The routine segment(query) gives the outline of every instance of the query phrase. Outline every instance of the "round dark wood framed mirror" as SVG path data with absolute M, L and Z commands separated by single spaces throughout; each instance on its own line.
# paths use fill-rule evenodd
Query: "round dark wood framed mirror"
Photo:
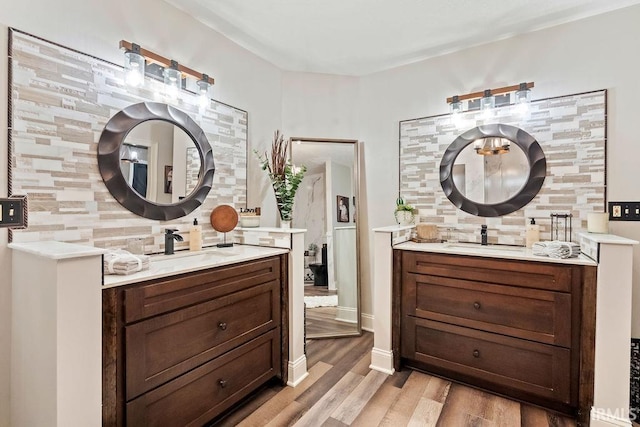
M 473 215 L 485 217 L 496 217 L 511 213 L 525 206 L 536 196 L 543 184 L 546 174 L 546 159 L 542 148 L 532 135 L 517 127 L 503 124 L 490 124 L 476 127 L 465 132 L 459 136 L 452 142 L 443 155 L 440 166 L 440 182 L 443 190 L 448 199 L 458 208 Z M 461 179 L 454 176 L 458 175 L 456 160 L 467 146 L 474 144 L 478 153 L 483 152 L 484 140 L 489 141 L 494 144 L 497 137 L 516 146 L 509 149 L 507 144 L 500 145 L 506 150 L 497 150 L 489 156 L 501 156 L 500 152 L 520 149 L 524 154 L 528 168 L 522 171 L 524 184 L 518 185 L 519 189 L 507 193 L 507 198 L 498 202 L 486 203 L 481 200 L 468 198 L 467 194 L 459 188 Z M 482 175 L 474 181 L 486 184 L 487 178 Z
M 98 143 L 98 166 L 105 185 L 116 200 L 129 211 L 146 218 L 158 220 L 169 220 L 185 216 L 200 206 L 204 201 L 212 186 L 215 168 L 212 148 L 208 141 L 204 132 L 196 122 L 184 112 L 167 104 L 152 102 L 145 102 L 129 106 L 115 114 L 106 124 Z M 132 186 L 130 177 L 124 177 L 122 162 L 142 163 L 136 155 L 132 159 L 130 143 L 125 143 L 126 136 L 138 125 L 150 121 L 163 121 L 177 127 L 190 138 L 199 154 L 199 170 L 196 183 L 182 199 L 174 203 L 161 203 L 140 194 L 141 183 Z M 161 172 L 165 175 L 162 183 L 156 186 L 170 192 L 173 176 L 173 169 L 165 167 Z M 143 181 L 146 188 L 146 167 L 140 169 L 144 175 L 139 182 Z M 132 167 L 132 175 L 136 173 Z

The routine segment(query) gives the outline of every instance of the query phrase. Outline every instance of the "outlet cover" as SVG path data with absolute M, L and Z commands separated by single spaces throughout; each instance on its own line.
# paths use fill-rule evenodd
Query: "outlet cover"
M 26 228 L 27 224 L 27 196 L 13 196 L 8 198 L 0 198 L 0 227 L 16 229 Z
M 610 221 L 640 221 L 640 202 L 608 202 L 608 206 L 609 218 Z

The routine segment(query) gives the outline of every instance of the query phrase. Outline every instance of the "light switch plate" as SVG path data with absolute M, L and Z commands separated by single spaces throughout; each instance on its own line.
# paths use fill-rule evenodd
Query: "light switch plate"
M 608 202 L 608 206 L 609 218 L 610 221 L 640 221 L 640 202 Z
M 27 196 L 12 196 L 8 198 L 0 198 L 0 228 L 10 228 L 15 229 L 26 228 L 28 223 Z

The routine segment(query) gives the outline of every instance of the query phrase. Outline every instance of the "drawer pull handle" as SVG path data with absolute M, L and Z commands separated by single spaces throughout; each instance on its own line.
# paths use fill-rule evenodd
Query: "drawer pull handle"
M 227 381 L 222 379 L 218 381 L 218 383 L 221 388 L 225 388 L 227 385 Z
M 474 302 L 473 307 L 478 310 L 481 308 L 481 304 L 478 302 Z
M 473 354 L 473 357 L 478 358 L 480 357 L 480 353 L 479 350 L 474 350 L 472 354 Z
M 218 324 L 218 328 L 223 331 L 227 329 L 227 324 L 225 322 L 221 322 Z

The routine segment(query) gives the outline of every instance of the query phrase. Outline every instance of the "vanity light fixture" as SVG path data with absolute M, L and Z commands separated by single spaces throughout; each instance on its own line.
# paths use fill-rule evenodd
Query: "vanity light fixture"
M 197 71 L 178 63 L 177 61 L 167 58 L 145 49 L 134 43 L 129 42 L 125 40 L 120 40 L 119 47 L 125 51 L 125 68 L 127 72 L 125 79 L 127 84 L 134 86 L 138 86 L 143 84 L 145 75 L 165 82 L 172 89 L 166 89 L 175 97 L 183 87 L 182 82 L 189 77 L 197 79 L 197 95 L 201 94 L 205 83 L 209 85 L 205 88 L 210 101 L 210 88 L 215 83 L 214 79 L 206 74 Z M 139 70 L 136 75 L 129 78 L 129 70 Z M 156 72 L 152 72 L 155 68 Z
M 504 154 L 510 152 L 510 145 L 511 141 L 505 138 L 495 137 L 487 137 L 480 139 L 476 139 L 473 144 L 474 144 L 474 148 L 477 154 L 484 155 L 491 155 Z
M 134 163 L 139 163 L 138 154 L 136 150 L 132 148 L 129 144 L 122 144 L 121 152 L 121 156 L 120 160 L 125 162 Z
M 496 95 L 506 94 L 511 92 L 515 92 L 514 98 L 516 104 L 528 105 L 531 100 L 531 90 L 534 86 L 534 82 L 524 82 L 517 85 L 512 85 L 494 89 L 488 89 L 478 92 L 461 95 L 457 95 L 447 98 L 447 102 L 450 107 L 450 111 L 453 115 L 464 111 L 463 105 L 463 101 L 469 101 L 480 100 L 480 107 L 482 111 L 488 112 L 492 112 L 496 105 Z

